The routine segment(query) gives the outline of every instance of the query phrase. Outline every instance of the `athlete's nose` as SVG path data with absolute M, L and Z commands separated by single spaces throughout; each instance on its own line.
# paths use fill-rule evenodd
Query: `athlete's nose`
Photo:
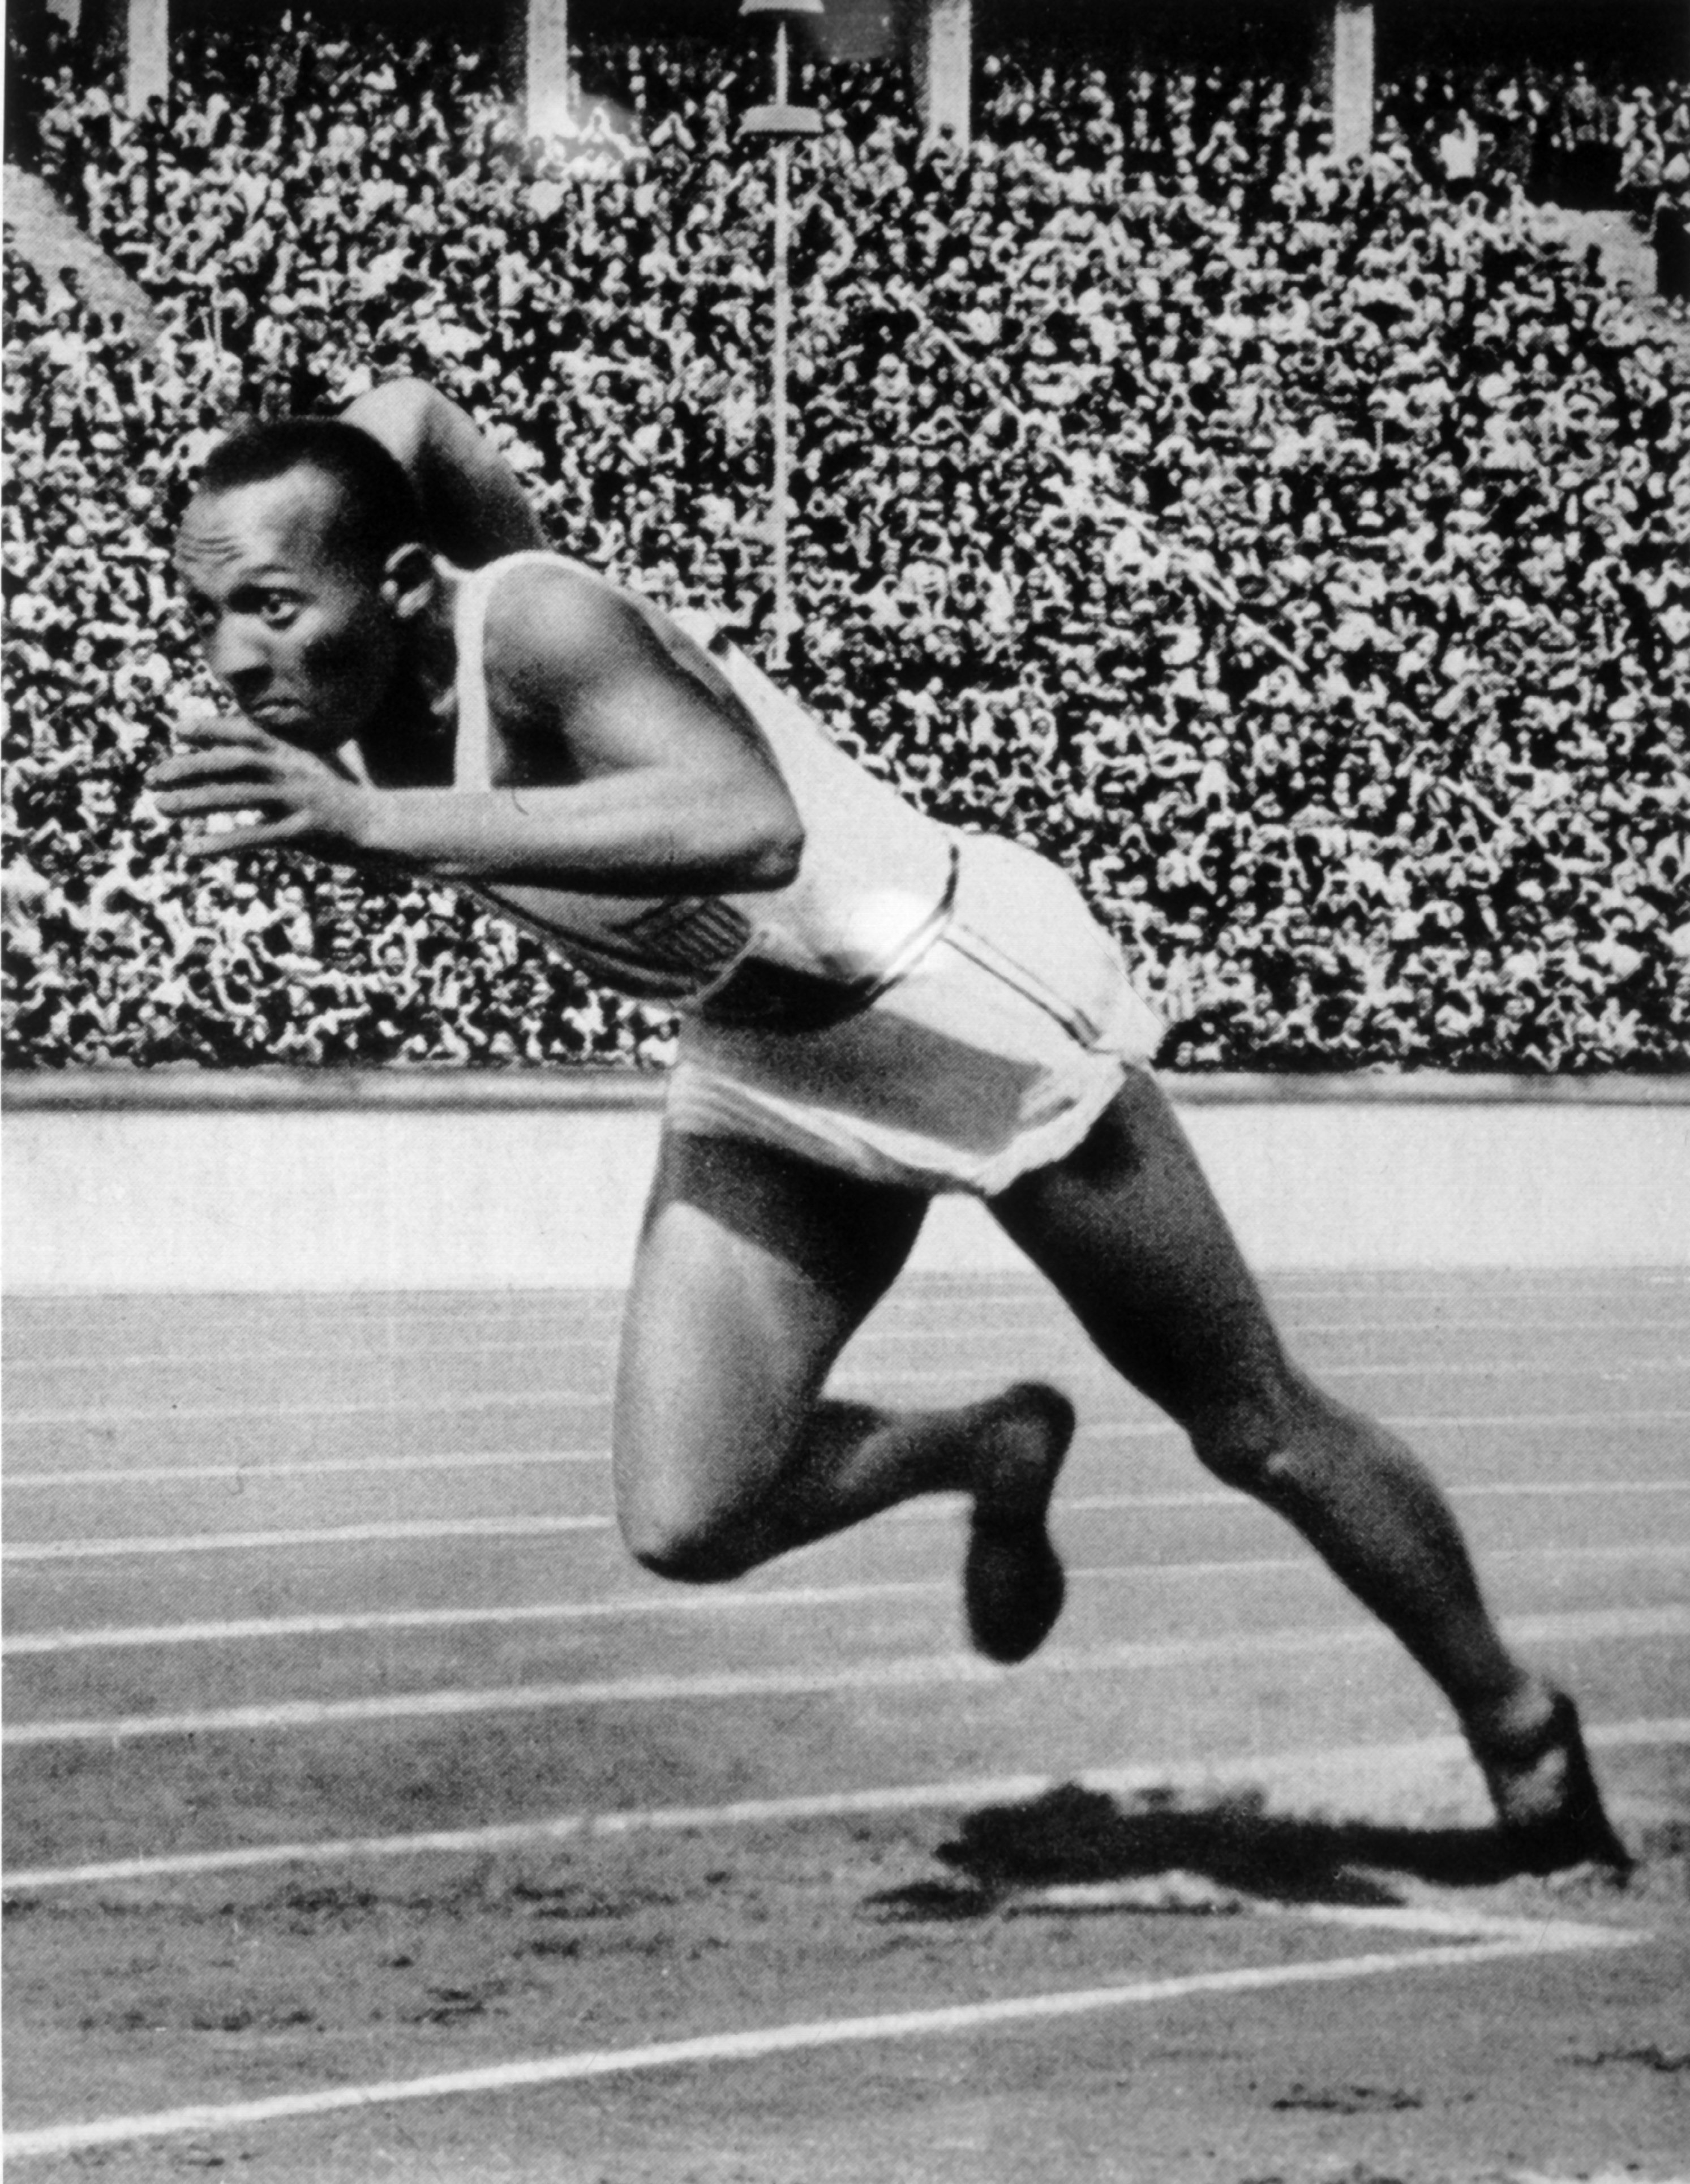
M 238 699 L 257 695 L 269 678 L 271 664 L 262 633 L 238 617 L 230 616 L 220 621 L 206 644 L 206 660 L 212 674 Z

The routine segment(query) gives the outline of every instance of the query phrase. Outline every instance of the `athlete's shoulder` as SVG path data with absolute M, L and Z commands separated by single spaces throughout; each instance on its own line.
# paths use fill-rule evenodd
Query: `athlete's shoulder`
M 498 649 L 536 647 L 567 652 L 603 639 L 627 621 L 632 605 L 613 585 L 579 564 L 550 553 L 522 553 L 489 566 L 474 579 L 484 588 L 483 626 L 489 659 Z
M 700 726 L 701 699 L 712 714 L 738 726 L 743 709 L 710 660 L 677 630 L 660 608 L 561 555 L 522 555 L 484 573 L 481 654 L 487 694 L 495 716 L 514 729 L 525 723 L 538 731 L 579 730 L 587 710 L 601 722 L 609 716 Z
M 494 565 L 478 578 L 485 587 L 482 610 L 482 658 L 488 684 L 532 695 L 538 685 L 599 681 L 618 670 L 638 642 L 643 622 L 636 604 L 606 580 L 559 555 L 526 554 Z

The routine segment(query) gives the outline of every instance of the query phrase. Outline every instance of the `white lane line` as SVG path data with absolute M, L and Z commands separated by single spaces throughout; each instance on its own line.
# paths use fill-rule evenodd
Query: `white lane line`
M 245 1483 L 265 1479 L 361 1474 L 421 1473 L 530 1466 L 560 1466 L 607 1463 L 608 1448 L 588 1449 L 448 1452 L 405 1456 L 365 1456 L 293 1461 L 133 1466 L 119 1461 L 103 1466 L 3 1475 L 0 1483 L 11 1490 L 235 1479 Z
M 522 1466 L 609 1464 L 611 1454 L 608 1445 L 592 1449 L 442 1452 L 397 1456 L 383 1455 L 290 1460 L 133 1466 L 116 1454 L 108 1464 L 38 1471 L 0 1473 L 0 1485 L 7 1489 L 35 1490 L 98 1485 L 119 1489 L 125 1485 L 236 1479 L 242 1481 L 350 1474 L 428 1472 Z M 1079 1439 L 1106 1435 L 1111 1440 L 1179 1435 L 1182 1430 L 1166 1418 L 1155 1418 L 1104 1426 L 1081 1426 Z
M 346 1474 L 444 1471 L 516 1466 L 608 1463 L 610 1450 L 593 1449 L 442 1452 L 399 1456 L 368 1456 L 293 1460 L 132 1466 L 116 1455 L 108 1465 L 4 1474 L 0 1479 L 5 1489 L 25 1490 L 226 1479 L 250 1480 Z M 1404 1416 L 1381 1414 L 1379 1424 L 1403 1431 L 1483 1428 L 1512 1430 L 1566 1428 L 1578 1430 L 1682 1424 L 1690 1418 L 1690 1411 L 1666 1410 L 1585 1414 L 1431 1414 Z M 1109 1440 L 1180 1436 L 1183 1431 L 1169 1419 L 1156 1419 L 1082 1424 L 1078 1439 Z M 1494 1489 L 1471 1488 L 1459 1490 L 1577 1491 L 1609 1490 L 1609 1481 L 1588 1487 Z M 1672 1481 L 1648 1490 L 1672 1490 Z M 1236 1498 L 1209 1496 L 1198 1500 Z
M 1426 1431 L 1445 1429 L 1493 1429 L 1500 1430 L 1545 1430 L 1552 1429 L 1608 1429 L 1682 1424 L 1690 1420 L 1690 1409 L 1649 1409 L 1622 1412 L 1610 1410 L 1592 1413 L 1537 1412 L 1534 1413 L 1431 1413 L 1404 1415 L 1378 1414 L 1378 1423 L 1402 1431 Z M 1145 1431 L 1144 1426 L 1100 1424 L 1082 1429 L 1082 1435 L 1108 1438 Z
M 637 1595 L 594 1602 L 552 1602 L 494 1607 L 352 1612 L 152 1626 L 16 1634 L 0 1641 L 0 1653 L 9 1658 L 82 1651 L 166 1646 L 187 1644 L 282 1641 L 302 1637 L 596 1620 L 670 1615 L 716 1615 L 856 1604 L 872 1600 L 950 1595 L 955 1584 L 929 1580 L 869 1582 L 822 1587 L 678 1591 L 665 1596 Z M 1068 1571 L 1071 1579 L 1129 1574 L 1123 1571 Z M 1218 1573 L 1230 1565 L 1208 1566 Z
M 0 1548 L 0 1563 L 20 1565 L 90 1559 L 360 1545 L 388 1541 L 546 1536 L 561 1532 L 604 1532 L 615 1527 L 608 1513 L 570 1516 L 517 1515 L 510 1517 L 375 1521 L 332 1527 L 183 1535 L 8 1541 Z M 1670 1479 L 1500 1482 L 1448 1488 L 1452 1498 L 1648 1496 L 1690 1493 L 1690 1476 Z M 1242 1493 L 1197 1490 L 1150 1494 L 1061 1496 L 1056 1506 L 1058 1515 L 1221 1507 L 1258 1514 L 1260 1507 Z M 946 1493 L 910 1502 L 884 1513 L 886 1523 L 927 1523 L 951 1515 L 962 1497 Z
M 1427 1771 L 1459 1763 L 1478 1780 L 1462 1737 L 1448 1735 L 1409 1741 L 1215 1758 L 1144 1762 L 1057 1776 L 1023 1774 L 737 1801 L 720 1804 L 568 1814 L 531 1820 L 401 1834 L 243 1846 L 16 1871 L 3 1878 L 8 1893 L 165 1880 L 283 1866 L 442 1854 L 479 1856 L 576 1840 L 720 1830 L 1033 1802 L 1066 1785 L 1114 1797 L 1157 1789 L 1212 1791 L 1239 1779 L 1297 1793 L 1312 1780 L 1326 1782 L 1359 1773 L 1370 1781 L 1387 1771 Z M 1586 1742 L 1594 1750 L 1690 1746 L 1690 1716 L 1585 1724 Z
M 388 1321 L 348 1313 L 349 1299 L 319 1319 L 300 1311 L 298 1298 L 282 1300 L 289 1322 L 308 1337 L 315 1325 L 328 1340 L 331 1360 L 360 1353 L 332 1348 L 333 1337 L 360 1334 L 370 1354 L 399 1359 L 420 1352 L 399 1339 L 416 1334 L 424 1338 L 421 1354 L 471 1354 L 615 1345 L 625 1306 L 620 1296 L 595 1311 L 572 1301 L 566 1306 L 478 1306 L 472 1311 L 407 1314 Z M 1447 1335 L 1469 1329 L 1531 1334 L 1542 1331 L 1612 1333 L 1622 1340 L 1632 1325 L 1643 1331 L 1668 1331 L 1684 1323 L 1675 1318 L 1633 1319 L 1616 1291 L 1547 1292 L 1561 1306 L 1617 1302 L 1624 1313 L 1618 1327 L 1587 1318 L 1560 1323 L 1462 1315 L 1460 1295 L 1446 1291 L 1420 1291 L 1362 1300 L 1375 1312 L 1381 1301 L 1439 1304 L 1447 1315 L 1427 1320 L 1298 1320 L 1297 1312 L 1308 1305 L 1358 1301 L 1352 1292 L 1302 1292 L 1269 1300 L 1288 1335 L 1365 1335 L 1421 1332 Z M 1018 1331 L 1039 1338 L 1075 1331 L 1072 1316 L 1059 1299 L 1041 1292 L 1009 1296 L 957 1296 L 953 1304 L 931 1313 L 906 1304 L 893 1307 L 886 1325 L 869 1325 L 860 1341 L 950 1341 L 977 1332 L 982 1313 L 1012 1312 Z M 6 1345 L 8 1369 L 43 1365 L 103 1370 L 120 1363 L 229 1363 L 232 1353 L 226 1345 L 215 1353 L 171 1349 L 115 1355 L 109 1348 L 35 1359 L 27 1355 L 27 1337 L 14 1332 Z M 537 1311 L 563 1323 L 543 1335 L 500 1335 L 443 1346 L 427 1343 L 427 1330 L 434 1325 L 476 1335 L 477 1329 L 533 1327 Z M 234 1362 L 321 1358 L 325 1347 L 290 1344 L 283 1350 L 254 1347 L 233 1352 Z M 14 1299 L 7 1308 L 14 1329 L 20 1328 L 22 1300 Z M 271 1312 L 250 1323 L 254 1333 L 274 1324 Z M 49 1323 L 53 1334 L 63 1334 L 63 1310 Z M 228 1323 L 231 1341 L 243 1339 L 240 1324 Z M 195 1332 L 204 1332 L 204 1318 L 196 1313 Z
M 573 1332 L 552 1335 L 458 1343 L 433 1340 L 404 1346 L 364 1340 L 343 1349 L 317 1343 L 309 1346 L 239 1349 L 226 1346 L 215 1351 L 165 1351 L 6 1357 L 6 1371 L 92 1371 L 101 1373 L 127 1370 L 182 1370 L 216 1368 L 247 1373 L 261 1368 L 298 1365 L 395 1367 L 427 1360 L 518 1354 L 553 1356 L 565 1349 L 613 1347 L 617 1331 L 611 1328 L 600 1334 Z
M 31 1658 L 77 1652 L 157 1648 L 183 1645 L 284 1641 L 299 1638 L 677 1616 L 732 1617 L 764 1611 L 812 1610 L 895 1599 L 949 1598 L 957 1589 L 953 1579 L 875 1581 L 799 1587 L 732 1587 L 509 1606 L 331 1613 L 155 1625 L 78 1629 L 14 1634 L 0 1640 L 0 1658 Z M 1324 1567 L 1314 1556 L 1305 1554 L 1231 1560 L 1151 1562 L 1068 1568 L 1070 1585 L 1294 1576 L 1325 1580 Z M 1676 1563 L 1690 1562 L 1690 1544 L 1648 1542 L 1603 1547 L 1503 1549 L 1484 1555 L 1486 1567 L 1548 1563 L 1561 1565 Z
M 1646 1480 L 1507 1481 L 1443 1486 L 1443 1491 L 1453 1499 L 1679 1495 L 1690 1491 L 1690 1474 L 1679 1478 Z M 1140 1496 L 1059 1496 L 1055 1506 L 1057 1513 L 1095 1513 L 1141 1509 L 1225 1507 L 1249 1513 L 1261 1507 L 1241 1492 L 1194 1490 Z M 886 1513 L 886 1522 L 933 1515 L 931 1503 L 909 1503 Z
M 280 1314 L 291 1323 L 338 1328 L 354 1322 L 377 1328 L 511 1320 L 534 1314 L 616 1320 L 625 1306 L 622 1290 L 558 1288 L 545 1290 L 365 1291 L 137 1295 L 104 1318 L 121 1332 L 148 1319 L 176 1323 L 273 1326 Z M 1406 1270 L 1355 1269 L 1336 1284 L 1320 1273 L 1267 1272 L 1260 1277 L 1266 1295 L 1278 1306 L 1322 1304 L 1380 1307 L 1420 1302 L 1457 1312 L 1467 1302 L 1599 1304 L 1665 1289 L 1690 1293 L 1690 1270 L 1615 1268 L 1595 1279 L 1588 1269 L 1450 1269 L 1446 1279 L 1432 1283 Z M 991 1310 L 1057 1313 L 1065 1310 L 1053 1290 L 1029 1271 L 1006 1278 L 913 1276 L 901 1284 L 884 1311 L 899 1322 Z M 34 1323 L 62 1334 L 67 1318 L 89 1318 L 87 1295 L 70 1293 L 53 1296 L 19 1295 L 8 1303 L 8 1318 L 19 1328 Z
M 112 1334 L 144 1340 L 180 1329 L 190 1337 L 206 1332 L 321 1328 L 329 1333 L 352 1325 L 397 1334 L 414 1327 L 521 1326 L 538 1321 L 613 1328 L 626 1308 L 626 1290 L 559 1288 L 546 1291 L 406 1292 L 398 1296 L 358 1291 L 134 1298 L 142 1309 L 89 1316 L 86 1295 L 17 1296 L 8 1304 L 8 1318 L 15 1329 L 33 1328 L 62 1340 L 69 1321 L 80 1320 L 92 1340 Z M 1494 1269 L 1466 1280 L 1453 1273 L 1442 1284 L 1407 1286 L 1359 1270 L 1340 1285 L 1269 1273 L 1262 1278 L 1263 1292 L 1278 1312 L 1337 1306 L 1379 1313 L 1414 1304 L 1457 1315 L 1470 1306 L 1498 1315 L 1543 1309 L 1658 1307 L 1670 1302 L 1664 1290 L 1690 1296 L 1690 1271 L 1655 1274 L 1616 1269 L 1611 1279 L 1595 1280 Z M 990 1311 L 1025 1318 L 1064 1316 L 1068 1308 L 1053 1288 L 1029 1271 L 1001 1283 L 967 1276 L 948 1283 L 925 1277 L 907 1278 L 878 1310 L 880 1318 L 899 1324 L 945 1323 Z
M 188 1644 L 282 1641 L 302 1637 L 657 1617 L 733 1615 L 766 1610 L 808 1609 L 896 1598 L 950 1596 L 955 1584 L 936 1580 L 884 1580 L 828 1586 L 717 1589 L 502 1607 L 349 1612 L 125 1628 L 14 1634 L 0 1641 L 0 1653 L 8 1658 L 81 1651 L 153 1647 Z M 1162 1565 L 1146 1564 L 1111 1570 L 1069 1570 L 1070 1579 L 1106 1579 L 1157 1571 Z M 1207 1565 L 1214 1574 L 1274 1564 Z
M 382 1455 L 293 1460 L 132 1466 L 116 1455 L 108 1464 L 38 1471 L 0 1474 L 0 1485 L 8 1489 L 32 1490 L 215 1480 L 255 1480 L 341 1474 L 444 1471 L 524 1466 L 608 1464 L 611 1459 L 608 1445 L 592 1449 L 445 1452 L 399 1456 Z M 1151 1419 L 1106 1427 L 1081 1427 L 1079 1439 L 1105 1433 L 1111 1440 L 1178 1435 L 1181 1430 L 1168 1419 Z
M 974 1655 L 955 1652 L 842 1666 L 594 1680 L 477 1689 L 437 1689 L 327 1701 L 300 1700 L 166 1713 L 6 1724 L 0 1741 L 8 1747 L 248 1731 L 304 1730 L 384 1722 L 588 1708 L 806 1696 L 848 1691 L 903 1690 L 1002 1681 L 1007 1672 Z M 1087 1650 L 1052 1649 L 1039 1655 L 1020 1672 L 1025 1677 L 1163 1669 L 1191 1663 L 1383 1646 L 1397 1642 L 1380 1626 L 1343 1624 L 1263 1632 L 1202 1640 L 1132 1641 Z M 1508 1618 L 1504 1629 L 1521 1642 L 1593 1642 L 1690 1636 L 1690 1605 Z
M 292 1403 L 90 1407 L 13 1411 L 7 1415 L 11 1429 L 73 1426 L 128 1426 L 326 1417 L 460 1413 L 555 1404 L 593 1405 L 610 1402 L 611 1390 L 555 1388 L 423 1397 L 393 1397 Z M 1319 1379 L 1476 1379 L 1532 1374 L 1541 1379 L 1623 1381 L 1641 1374 L 1690 1371 L 1690 1359 L 1605 1359 L 1584 1364 L 1537 1360 L 1445 1360 L 1402 1364 L 1325 1364 L 1316 1368 Z M 858 1368 L 846 1368 L 838 1393 L 864 1395 L 903 1386 L 943 1386 L 979 1377 L 980 1368 L 900 1368 L 861 1379 Z M 1085 1382 L 1117 1378 L 1103 1359 L 1085 1357 L 1064 1368 L 1066 1377 Z
M 1316 1363 L 1312 1369 L 1320 1378 L 1407 1377 L 1419 1374 L 1472 1378 L 1493 1373 L 1502 1376 L 1537 1373 L 1551 1379 L 1596 1377 L 1619 1379 L 1635 1373 L 1690 1370 L 1690 1357 L 1652 1358 L 1601 1357 L 1587 1362 L 1519 1359 L 1451 1359 L 1446 1356 L 1435 1359 L 1396 1362 Z M 1453 1339 L 1459 1339 L 1458 1330 L 1451 1330 Z
M 612 1326 L 604 1330 L 459 1343 L 423 1342 L 415 1346 L 361 1344 L 348 1349 L 312 1346 L 206 1351 L 160 1351 L 7 1357 L 7 1371 L 91 1371 L 103 1374 L 122 1370 L 220 1368 L 247 1370 L 272 1365 L 402 1364 L 416 1359 L 555 1353 L 564 1347 L 611 1347 L 618 1333 Z M 1405 1336 L 1429 1334 L 1465 1340 L 1475 1334 L 1631 1335 L 1641 1332 L 1684 1333 L 1685 1318 L 1640 1319 L 1627 1313 L 1619 1326 L 1602 1320 L 1533 1321 L 1525 1328 L 1516 1319 L 1442 1318 L 1414 1321 L 1282 1322 L 1282 1331 L 1295 1338 Z M 881 1343 L 979 1340 L 1001 1345 L 1003 1330 L 969 1325 L 935 1328 L 901 1325 L 867 1329 L 852 1341 L 853 1352 Z M 1049 1314 L 1049 1326 L 1029 1325 L 1031 1337 L 1074 1328 L 1064 1307 Z
M 1459 1498 L 1574 1496 L 1605 1496 L 1616 1493 L 1671 1494 L 1690 1490 L 1690 1474 L 1678 1479 L 1617 1482 L 1598 1479 L 1559 1483 L 1544 1480 L 1466 1484 L 1447 1490 Z
M 87 1407 L 11 1412 L 6 1416 L 8 1429 L 31 1427 L 166 1424 L 282 1418 L 479 1412 L 551 1404 L 595 1405 L 610 1401 L 610 1392 L 555 1388 L 423 1398 L 403 1397 L 248 1406 L 220 1405 L 171 1405 L 132 1408 Z
M 1468 1379 L 1534 1375 L 1548 1380 L 1624 1380 L 1634 1375 L 1690 1371 L 1690 1358 L 1600 1358 L 1581 1363 L 1539 1359 L 1441 1359 L 1401 1363 L 1313 1363 L 1309 1371 L 1317 1380 L 1409 1379 Z M 972 1366 L 904 1368 L 866 1377 L 847 1359 L 840 1378 L 864 1394 L 887 1386 L 946 1384 L 978 1375 L 983 1368 Z M 1063 1377 L 1084 1385 L 1102 1382 L 1118 1385 L 1118 1377 L 1103 1358 L 1084 1354 L 1058 1368 Z
M 1257 1993 L 1437 1968 L 1470 1967 L 1523 1957 L 1635 1946 L 1652 1937 L 1634 1930 L 1548 1921 L 1474 1920 L 1456 1940 L 1338 1958 L 1224 1970 L 987 2001 L 803 2022 L 490 2064 L 410 2077 L 8 2132 L 0 2147 L 10 2158 L 80 2152 L 102 2147 L 367 2110 L 407 2102 L 542 2088 L 643 2072 L 749 2061 L 853 2045 L 966 2035 L 1207 1995 Z M 1375 1925 L 1405 1933 L 1428 1930 L 1412 1912 L 1367 1914 L 1352 1910 L 1340 1920 L 1321 1918 L 1312 1923 Z M 1430 1930 L 1448 1933 L 1448 1919 L 1440 1918 Z
M 473 1311 L 410 1313 L 390 1322 L 337 1312 L 316 1322 L 326 1337 L 350 1333 L 364 1338 L 358 1350 L 294 1346 L 232 1351 L 226 1346 L 214 1352 L 169 1351 L 117 1354 L 103 1350 L 36 1359 L 20 1353 L 20 1337 L 7 1344 L 7 1369 L 29 1366 L 102 1370 L 112 1366 L 262 1363 L 277 1360 L 332 1362 L 366 1356 L 378 1362 L 414 1356 L 466 1355 L 527 1350 L 547 1351 L 569 1345 L 612 1346 L 618 1339 L 625 1303 L 620 1296 L 604 1312 L 599 1327 L 578 1323 L 598 1316 L 580 1307 L 477 1306 Z M 577 1323 L 550 1334 L 452 1344 L 428 1342 L 419 1347 L 400 1346 L 379 1339 L 438 1325 L 472 1330 L 480 1323 L 502 1326 L 530 1324 L 534 1310 Z M 1012 1309 L 1029 1330 L 1074 1327 L 1071 1314 L 1058 1299 L 1045 1297 L 957 1299 L 957 1309 L 976 1322 L 981 1307 Z M 867 1327 L 857 1340 L 948 1340 L 973 1330 L 957 1328 L 955 1312 L 945 1312 L 930 1323 L 906 1309 L 897 1312 L 898 1325 Z M 308 1332 L 313 1323 L 310 1314 L 300 1312 L 297 1298 L 281 1300 L 289 1320 Z M 14 1300 L 7 1309 L 16 1321 L 19 1303 Z M 195 1314 L 195 1333 L 203 1332 L 204 1320 Z M 269 1315 L 254 1325 L 272 1323 Z M 63 1332 L 56 1318 L 53 1331 Z
M 348 1546 L 377 1542 L 463 1538 L 503 1538 L 611 1529 L 614 1519 L 606 1515 L 537 1516 L 441 1520 L 399 1520 L 333 1527 L 176 1536 L 8 1542 L 0 1552 L 0 1558 L 9 1564 L 218 1552 Z

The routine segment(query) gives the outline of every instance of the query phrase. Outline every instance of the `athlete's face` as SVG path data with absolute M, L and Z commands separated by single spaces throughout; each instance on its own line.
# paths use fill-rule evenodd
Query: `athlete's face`
M 358 565 L 337 543 L 337 485 L 315 470 L 301 468 L 271 480 L 195 497 L 177 540 L 176 566 L 208 665 L 241 712 L 287 743 L 315 749 L 330 749 L 360 735 L 387 697 L 400 661 L 401 628 L 382 571 Z

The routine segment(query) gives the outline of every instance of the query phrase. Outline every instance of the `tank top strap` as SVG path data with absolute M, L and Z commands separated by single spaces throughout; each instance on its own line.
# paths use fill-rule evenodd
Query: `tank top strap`
M 728 629 L 722 616 L 706 609 L 689 606 L 678 606 L 664 610 L 670 621 L 704 651 L 719 656 L 729 649 L 731 641 Z
M 456 652 L 457 727 L 455 750 L 454 785 L 461 791 L 484 791 L 491 788 L 491 723 L 485 673 L 485 624 L 492 589 L 506 571 L 522 564 L 558 565 L 563 558 L 543 549 L 529 549 L 505 556 L 469 573 L 460 582 L 455 609 L 454 633 Z

